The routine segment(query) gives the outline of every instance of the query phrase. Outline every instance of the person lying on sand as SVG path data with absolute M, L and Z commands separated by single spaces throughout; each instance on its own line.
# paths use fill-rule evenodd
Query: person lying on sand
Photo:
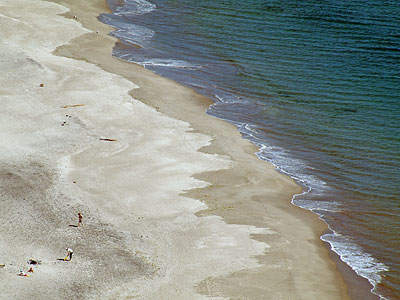
M 20 271 L 17 275 L 20 276 L 30 277 L 30 276 L 21 270 Z

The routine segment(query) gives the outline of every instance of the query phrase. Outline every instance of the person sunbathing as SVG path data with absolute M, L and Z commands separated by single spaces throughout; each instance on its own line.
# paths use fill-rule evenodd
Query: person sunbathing
M 20 276 L 30 277 L 30 276 L 21 270 L 20 271 L 17 275 Z

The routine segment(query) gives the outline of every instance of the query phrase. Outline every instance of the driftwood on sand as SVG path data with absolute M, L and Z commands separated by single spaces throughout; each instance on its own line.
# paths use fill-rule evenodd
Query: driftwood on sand
M 85 106 L 85 104 L 76 104 L 72 105 L 67 105 L 61 107 L 63 108 L 67 108 L 74 107 Z

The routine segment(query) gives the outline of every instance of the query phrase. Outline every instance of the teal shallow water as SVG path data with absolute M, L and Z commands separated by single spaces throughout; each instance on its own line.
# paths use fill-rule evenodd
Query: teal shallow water
M 211 97 L 215 102 L 208 113 L 235 123 L 244 136 L 260 146 L 259 157 L 272 163 L 303 185 L 307 193 L 296 196 L 293 202 L 320 215 L 328 224 L 333 232 L 322 237 L 360 275 L 368 279 L 375 287 L 374 291 L 388 299 L 400 299 L 400 108 L 400 5 L 398 1 L 340 1 L 336 0 L 297 2 L 251 0 L 208 1 L 108 0 L 114 14 L 102 15 L 99 19 L 119 29 L 113 34 L 123 41 L 114 48 L 114 55 L 141 64 L 158 73 L 190 86 Z

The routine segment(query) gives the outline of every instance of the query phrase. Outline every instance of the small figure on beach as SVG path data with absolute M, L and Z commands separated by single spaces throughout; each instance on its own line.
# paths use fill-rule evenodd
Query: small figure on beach
M 78 227 L 81 225 L 83 225 L 82 221 L 83 217 L 81 213 L 78 213 Z
M 31 277 L 29 275 L 24 272 L 25 271 L 20 270 L 20 272 L 16 275 L 20 276 Z
M 29 271 L 28 269 L 28 273 L 33 273 L 34 272 L 33 267 L 30 267 Z
M 67 256 L 64 258 L 64 262 L 69 256 L 69 261 L 73 260 L 72 259 L 73 250 L 69 248 L 66 248 L 67 252 Z

